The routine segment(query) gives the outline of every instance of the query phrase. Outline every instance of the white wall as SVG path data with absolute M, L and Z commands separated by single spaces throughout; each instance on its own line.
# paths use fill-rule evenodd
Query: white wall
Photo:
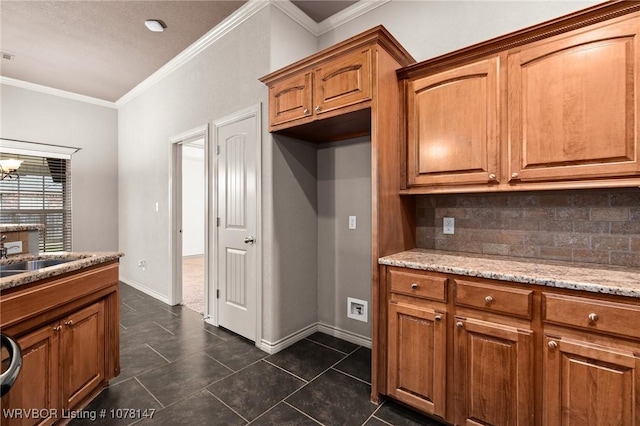
M 393 0 L 325 34 L 320 37 L 320 48 L 325 48 L 377 25 L 383 24 L 392 34 L 418 62 L 503 35 L 507 33 L 525 28 L 598 3 L 599 1 L 578 1 L 568 0 L 546 1 L 531 0 L 527 1 L 467 1 Z
M 372 274 L 371 255 L 372 251 L 371 172 L 371 139 L 367 137 L 321 145 L 317 152 L 318 221 L 318 320 L 322 323 L 338 329 L 366 337 L 371 338 L 371 296 Z M 369 314 L 368 323 L 347 318 L 347 296 L 367 301 L 369 305 Z M 357 216 L 357 230 L 348 230 L 348 216 Z
M 1 107 L 0 124 L 1 137 L 5 138 L 82 148 L 71 159 L 72 185 L 72 250 L 77 251 L 118 251 L 118 156 L 117 133 L 117 113 L 116 109 L 73 100 L 3 84 L 0 88 L 0 101 Z
M 204 255 L 205 246 L 205 167 L 204 146 L 199 146 L 182 145 L 182 240 L 183 256 Z
M 266 7 L 215 42 L 190 61 L 119 109 L 119 130 L 118 135 L 119 157 L 120 247 L 127 254 L 121 261 L 121 278 L 167 301 L 171 292 L 171 264 L 169 251 L 170 229 L 169 183 L 170 141 L 171 137 L 253 105 L 266 102 L 267 89 L 257 79 L 269 71 L 269 38 L 263 35 L 270 33 L 269 8 Z M 139 260 L 146 260 L 148 266 L 144 270 L 137 266 Z M 159 211 L 155 212 L 155 203 L 159 203 Z

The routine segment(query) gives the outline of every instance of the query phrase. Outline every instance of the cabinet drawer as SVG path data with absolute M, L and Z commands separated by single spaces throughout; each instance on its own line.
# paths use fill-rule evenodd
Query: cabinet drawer
M 391 291 L 397 293 L 441 301 L 446 301 L 446 277 L 437 275 L 424 274 L 393 270 L 389 271 L 391 286 Z
M 531 318 L 532 314 L 532 299 L 533 291 L 514 288 L 509 288 L 493 285 L 466 281 L 456 280 L 455 289 L 455 304 L 459 305 L 526 318 Z
M 640 339 L 640 307 L 625 304 L 579 297 L 543 293 L 543 320 L 546 322 L 578 327 L 626 336 Z

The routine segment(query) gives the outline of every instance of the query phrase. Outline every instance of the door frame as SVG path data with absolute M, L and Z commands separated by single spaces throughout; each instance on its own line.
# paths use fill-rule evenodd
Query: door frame
M 260 347 L 262 339 L 262 292 L 263 288 L 262 263 L 262 187 L 262 111 L 262 104 L 258 103 L 249 107 L 213 121 L 212 126 L 211 148 L 209 152 L 212 167 L 211 182 L 212 195 L 210 201 L 212 206 L 209 210 L 211 215 L 208 222 L 212 224 L 216 223 L 218 215 L 218 192 L 217 185 L 213 185 L 213 181 L 217 182 L 218 162 L 217 147 L 219 143 L 219 128 L 252 117 L 256 118 L 255 176 L 257 205 L 256 218 L 256 276 L 255 288 L 256 292 L 256 336 L 255 345 Z M 219 311 L 217 307 L 217 300 L 214 296 L 219 288 L 218 265 L 218 227 L 213 225 L 209 227 L 209 240 L 214 242 L 209 253 L 209 261 L 216 273 L 212 275 L 213 284 L 211 288 L 211 296 L 208 300 L 212 305 L 208 311 L 210 316 L 205 317 L 205 321 L 215 326 L 219 325 Z
M 204 318 L 208 317 L 208 301 L 210 267 L 209 262 L 210 208 L 209 185 L 211 176 L 210 172 L 209 149 L 209 126 L 206 124 L 192 129 L 170 138 L 170 177 L 169 182 L 170 230 L 170 241 L 169 248 L 171 287 L 169 302 L 172 306 L 182 303 L 182 240 L 181 236 L 182 220 L 182 144 L 199 139 L 204 139 L 204 203 L 205 209 L 203 213 L 205 218 L 204 253 L 204 295 L 205 299 Z

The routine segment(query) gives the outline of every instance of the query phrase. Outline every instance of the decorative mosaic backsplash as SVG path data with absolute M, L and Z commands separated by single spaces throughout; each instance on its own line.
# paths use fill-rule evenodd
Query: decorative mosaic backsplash
M 620 189 L 524 192 L 494 194 L 434 195 L 417 196 L 417 246 L 421 248 L 533 258 L 636 267 L 640 267 L 640 188 Z M 452 236 L 443 234 L 443 217 L 453 217 L 455 221 L 455 232 Z

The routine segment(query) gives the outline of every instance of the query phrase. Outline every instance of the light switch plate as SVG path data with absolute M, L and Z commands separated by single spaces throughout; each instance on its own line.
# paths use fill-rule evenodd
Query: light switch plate
M 349 224 L 348 226 L 350 230 L 354 230 L 358 227 L 357 226 L 356 216 L 349 216 Z

